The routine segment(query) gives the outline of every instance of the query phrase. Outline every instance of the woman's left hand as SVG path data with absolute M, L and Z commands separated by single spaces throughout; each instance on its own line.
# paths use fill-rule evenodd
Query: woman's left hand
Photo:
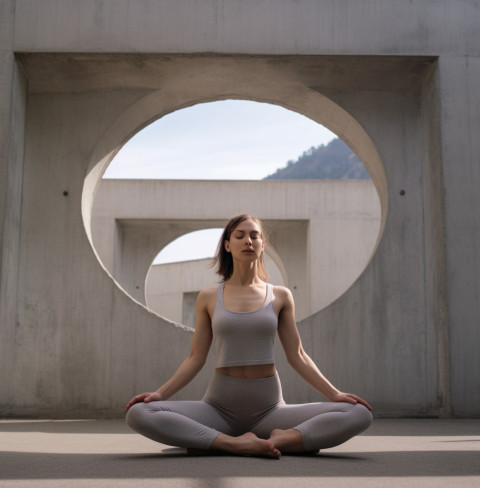
M 368 410 L 372 411 L 373 409 L 372 408 L 366 401 L 359 397 L 353 394 L 348 393 L 338 392 L 331 400 L 331 401 L 336 402 L 344 402 L 352 404 L 356 404 L 359 403 L 365 406 Z

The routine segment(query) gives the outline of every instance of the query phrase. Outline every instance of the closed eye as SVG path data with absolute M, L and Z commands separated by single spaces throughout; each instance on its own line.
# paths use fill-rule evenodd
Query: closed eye
M 237 231 L 234 233 L 234 237 L 238 239 L 242 239 L 245 235 L 246 233 L 243 231 Z M 260 234 L 259 233 L 255 231 L 250 234 L 250 238 L 253 239 L 258 239 L 260 238 Z

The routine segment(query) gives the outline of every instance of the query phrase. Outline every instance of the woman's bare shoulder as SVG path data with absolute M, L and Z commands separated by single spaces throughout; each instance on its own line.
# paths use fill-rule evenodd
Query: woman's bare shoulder
M 197 304 L 201 306 L 207 307 L 213 303 L 215 302 L 217 294 L 217 287 L 209 287 L 201 290 L 198 295 L 197 300 Z
M 275 298 L 275 302 L 277 302 L 277 309 L 279 313 L 283 309 L 288 306 L 293 306 L 293 297 L 291 291 L 286 287 L 282 286 L 274 285 L 273 292 Z
M 199 298 L 207 299 L 213 297 L 211 296 L 216 296 L 217 292 L 217 287 L 208 287 L 201 290 L 198 295 Z
M 279 298 L 284 299 L 290 299 L 292 298 L 292 294 L 290 290 L 286 287 L 277 285 L 274 285 L 273 288 L 274 295 Z

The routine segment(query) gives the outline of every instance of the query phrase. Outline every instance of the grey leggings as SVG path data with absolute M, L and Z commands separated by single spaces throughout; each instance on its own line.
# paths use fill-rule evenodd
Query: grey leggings
M 247 432 L 254 432 L 259 438 L 268 439 L 272 430 L 294 428 L 301 432 L 305 449 L 311 451 L 336 446 L 365 430 L 372 423 L 372 416 L 369 410 L 360 404 L 355 405 L 347 403 L 312 403 L 296 405 L 288 405 L 283 401 L 281 385 L 278 374 L 271 377 L 256 379 L 240 379 L 231 377 L 215 371 L 204 397 L 201 401 L 161 401 L 135 404 L 129 409 L 126 419 L 129 426 L 139 433 L 155 441 L 169 445 L 187 448 L 210 449 L 215 438 L 221 433 L 233 436 L 241 435 Z

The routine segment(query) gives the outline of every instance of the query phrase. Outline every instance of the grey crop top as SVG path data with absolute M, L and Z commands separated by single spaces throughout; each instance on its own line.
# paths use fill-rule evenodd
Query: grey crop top
M 237 312 L 226 309 L 223 300 L 223 293 L 224 285 L 220 284 L 217 291 L 217 298 L 212 319 L 212 329 L 216 350 L 215 367 L 241 366 L 274 363 L 274 342 L 278 324 L 278 319 L 273 304 L 273 286 L 268 283 L 265 301 L 259 309 L 251 312 Z

